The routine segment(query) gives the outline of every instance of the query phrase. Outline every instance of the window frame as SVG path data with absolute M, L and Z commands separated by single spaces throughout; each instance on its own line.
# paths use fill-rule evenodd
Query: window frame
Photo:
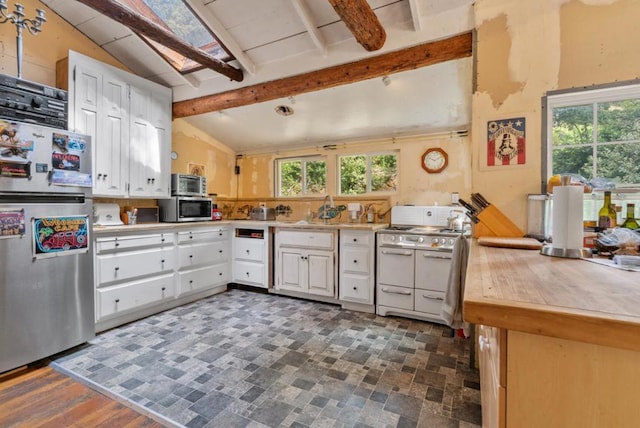
M 336 194 L 342 197 L 375 196 L 396 194 L 398 191 L 399 184 L 397 185 L 395 190 L 375 191 L 371 191 L 372 177 L 372 170 L 371 165 L 372 157 L 383 155 L 394 155 L 396 158 L 396 179 L 398 182 L 400 167 L 400 154 L 399 150 L 385 150 L 381 151 L 356 153 L 337 155 L 336 158 L 336 174 L 337 178 L 336 185 Z M 357 157 L 360 156 L 366 156 L 366 169 L 365 173 L 366 185 L 366 193 L 354 194 L 342 193 L 342 187 L 341 183 L 342 177 L 341 159 L 349 157 Z
M 546 184 L 553 170 L 553 110 L 556 108 L 592 105 L 594 109 L 593 118 L 593 132 L 591 146 L 596 145 L 596 154 L 598 144 L 605 145 L 612 143 L 598 143 L 598 121 L 597 107 L 598 103 L 621 101 L 633 99 L 640 99 L 640 80 L 634 80 L 602 85 L 595 85 L 587 89 L 582 88 L 565 90 L 550 91 L 543 97 L 542 114 L 542 137 L 543 141 L 542 148 L 542 160 L 541 165 L 542 173 L 541 192 L 546 193 Z M 639 184 L 618 184 L 617 188 L 637 188 Z M 592 165 L 597 166 L 598 159 L 595 157 Z
M 274 159 L 274 164 L 275 178 L 274 183 L 275 187 L 274 191 L 275 197 L 282 198 L 303 198 L 307 197 L 320 196 L 328 193 L 327 185 L 328 168 L 327 156 L 318 154 L 317 155 L 297 156 L 278 158 Z M 303 163 L 302 174 L 302 188 L 303 192 L 299 195 L 283 195 L 281 191 L 282 189 L 281 162 L 290 162 L 292 161 L 300 161 Z M 306 162 L 316 162 L 322 160 L 325 164 L 325 193 L 307 193 L 304 191 L 306 188 L 307 179 Z

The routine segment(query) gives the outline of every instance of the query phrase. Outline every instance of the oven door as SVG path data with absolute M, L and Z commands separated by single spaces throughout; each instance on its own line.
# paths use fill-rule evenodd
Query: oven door
M 378 249 L 378 267 L 377 274 L 379 284 L 385 284 L 413 288 L 414 286 L 414 250 L 395 247 L 380 246 Z
M 415 288 L 437 291 L 443 293 L 447 291 L 452 263 L 452 251 L 446 251 L 422 250 L 416 250 L 415 259 Z

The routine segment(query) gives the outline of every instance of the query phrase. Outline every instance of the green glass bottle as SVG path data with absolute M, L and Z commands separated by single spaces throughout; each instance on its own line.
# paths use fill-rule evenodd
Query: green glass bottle
M 599 211 L 598 216 L 598 227 L 601 229 L 607 229 L 612 228 L 616 226 L 616 213 L 614 209 L 611 204 L 611 191 L 605 191 L 604 196 L 604 200 L 603 205 Z
M 627 203 L 627 209 L 626 218 L 623 224 L 622 223 L 622 227 L 630 229 L 637 229 L 640 227 L 638 223 L 635 218 L 635 204 L 631 203 Z

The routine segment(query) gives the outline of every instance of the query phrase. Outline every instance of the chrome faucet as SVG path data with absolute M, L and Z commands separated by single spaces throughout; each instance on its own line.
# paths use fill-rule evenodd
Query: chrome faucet
M 327 194 L 324 198 L 322 209 L 323 214 L 322 215 L 323 220 L 323 224 L 327 224 L 327 220 L 329 219 L 329 210 L 331 209 L 335 209 L 335 207 L 333 199 L 331 195 Z M 329 200 L 329 205 L 327 208 L 327 203 Z

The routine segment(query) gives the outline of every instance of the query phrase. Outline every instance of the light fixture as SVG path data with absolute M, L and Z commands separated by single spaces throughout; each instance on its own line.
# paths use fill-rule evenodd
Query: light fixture
M 16 26 L 17 32 L 17 77 L 22 78 L 22 58 L 23 54 L 22 43 L 22 30 L 27 29 L 31 34 L 36 35 L 41 31 L 40 28 L 43 23 L 46 22 L 45 13 L 42 9 L 36 9 L 37 15 L 34 19 L 26 19 L 24 13 L 24 6 L 18 3 L 15 4 L 15 12 L 8 14 L 5 13 L 8 8 L 6 4 L 7 0 L 0 0 L 0 18 L 4 18 L 0 23 L 10 22 Z
M 275 107 L 275 109 L 276 113 L 283 116 L 288 116 L 293 115 L 294 111 L 291 107 L 284 105 L 279 105 Z
M 386 75 L 385 74 L 382 78 L 382 82 L 385 86 L 389 86 L 391 83 L 390 77 Z

